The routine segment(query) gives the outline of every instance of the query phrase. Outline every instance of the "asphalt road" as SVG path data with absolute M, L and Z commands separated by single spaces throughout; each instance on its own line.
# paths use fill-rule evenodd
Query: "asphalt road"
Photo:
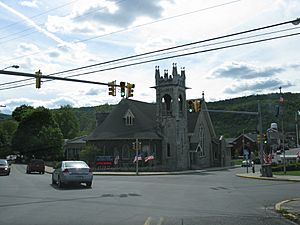
M 62 190 L 51 184 L 51 174 L 25 174 L 25 165 L 12 165 L 11 176 L 0 176 L 0 225 L 38 225 L 42 224 L 51 225 L 61 224 L 70 225 L 105 225 L 115 224 L 130 225 L 158 225 L 231 224 L 271 225 L 278 224 L 286 225 L 291 223 L 273 211 L 274 204 L 282 200 L 299 197 L 300 183 L 257 180 L 236 177 L 234 173 L 240 173 L 246 169 L 241 168 L 219 171 L 208 172 L 189 175 L 175 175 L 130 177 L 118 176 L 94 176 L 93 188 L 87 188 L 83 185 L 68 187 Z

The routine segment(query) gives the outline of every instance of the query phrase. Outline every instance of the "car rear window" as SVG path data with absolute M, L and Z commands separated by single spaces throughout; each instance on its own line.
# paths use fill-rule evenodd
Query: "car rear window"
M 73 162 L 64 162 L 64 166 L 67 167 L 69 167 L 82 168 L 82 167 L 87 168 L 89 167 L 85 162 L 81 161 L 75 161 Z
M 0 160 L 0 165 L 7 165 L 7 161 L 5 160 Z
M 35 159 L 36 160 L 32 160 L 31 163 L 38 164 L 44 164 L 44 161 L 43 160 L 39 160 Z

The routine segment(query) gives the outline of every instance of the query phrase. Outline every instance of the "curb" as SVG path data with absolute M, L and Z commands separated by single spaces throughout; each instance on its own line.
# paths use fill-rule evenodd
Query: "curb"
M 183 171 L 165 172 L 139 172 L 139 175 L 137 176 L 150 176 L 177 175 L 184 175 L 201 173 L 206 172 L 220 171 L 229 169 L 236 168 L 236 166 L 229 166 L 231 167 L 215 168 L 209 168 L 201 170 L 195 170 Z M 96 176 L 136 176 L 136 172 L 93 172 L 93 175 Z M 50 174 L 52 174 L 52 171 L 49 170 L 54 170 L 50 167 L 46 167 L 45 169 L 45 173 Z
M 253 179 L 262 180 L 277 181 L 285 181 L 296 182 L 300 182 L 300 180 L 298 179 L 290 179 L 286 178 L 270 177 L 261 177 L 251 176 L 240 174 L 236 174 L 236 176 L 244 178 Z
M 298 199 L 291 199 L 289 200 L 285 200 L 275 204 L 275 208 L 274 206 L 276 212 L 282 214 L 285 218 L 290 220 L 294 222 L 297 222 L 298 220 L 298 216 L 292 213 L 288 212 L 289 211 L 281 207 L 285 204 L 292 201 L 296 201 Z

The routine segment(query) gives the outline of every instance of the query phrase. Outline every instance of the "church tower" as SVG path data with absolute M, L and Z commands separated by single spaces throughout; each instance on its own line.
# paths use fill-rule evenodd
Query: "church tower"
M 177 65 L 173 63 L 172 74 L 168 75 L 168 70 L 164 70 L 163 76 L 160 76 L 160 70 L 158 66 L 155 68 L 156 94 L 156 103 L 157 107 L 156 112 L 157 123 L 163 138 L 162 145 L 162 165 L 170 169 L 188 169 L 189 152 L 188 154 L 187 121 L 186 98 L 185 75 L 185 71 L 183 67 L 180 74 L 178 74 L 177 69 Z

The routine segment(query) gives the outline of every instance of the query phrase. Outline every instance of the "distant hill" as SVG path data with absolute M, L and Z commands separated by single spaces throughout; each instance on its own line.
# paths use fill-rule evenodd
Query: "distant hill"
M 207 104 L 208 109 L 215 109 L 233 111 L 245 111 L 258 112 L 258 101 L 260 101 L 262 115 L 263 133 L 270 127 L 270 124 L 274 122 L 278 124 L 278 128 L 281 130 L 281 123 L 283 117 L 283 126 L 285 132 L 295 132 L 295 114 L 300 108 L 300 93 L 283 93 L 283 99 L 284 97 L 283 109 L 280 113 L 279 117 L 276 117 L 277 109 L 279 102 L 279 94 L 253 95 L 251 96 L 235 98 L 221 101 L 209 102 Z M 215 113 L 211 112 L 210 115 L 215 128 L 216 133 L 219 135 L 223 135 L 226 137 L 236 137 L 244 131 L 246 133 L 258 130 L 258 117 L 250 115 L 246 115 L 226 113 Z
M 11 115 L 4 114 L 0 113 L 0 120 L 11 118 Z
M 271 123 L 276 122 L 281 131 L 281 116 L 276 117 L 276 111 L 279 104 L 279 94 L 267 94 L 263 95 L 255 95 L 212 102 L 207 102 L 207 107 L 212 110 L 214 109 L 232 111 L 243 111 L 258 112 L 258 101 L 260 101 L 262 114 L 263 132 L 264 132 L 269 128 Z M 226 137 L 235 137 L 245 131 L 245 133 L 256 132 L 258 128 L 258 117 L 251 115 L 233 114 L 229 113 L 209 112 L 217 135 L 223 135 Z M 116 106 L 107 104 L 94 107 L 89 107 L 73 108 L 75 114 L 79 121 L 81 134 L 82 135 L 90 134 L 94 129 L 96 125 L 96 112 L 109 112 Z M 284 132 L 295 132 L 295 114 L 300 108 L 300 93 L 284 93 L 283 116 Z M 0 120 L 10 118 L 10 115 L 2 114 L 0 112 Z

